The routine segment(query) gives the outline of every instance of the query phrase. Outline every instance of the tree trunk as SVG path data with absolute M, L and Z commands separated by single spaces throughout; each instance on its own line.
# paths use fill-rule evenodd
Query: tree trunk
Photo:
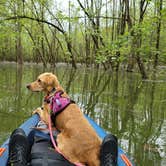
M 158 17 L 157 24 L 157 30 L 156 35 L 157 33 L 156 42 L 156 52 L 154 62 L 154 68 L 156 68 L 158 64 L 159 49 L 160 45 L 160 39 L 161 25 L 161 18 L 162 12 L 161 14 L 163 4 L 163 0 L 160 0 L 159 5 L 156 1 L 157 5 L 157 17 L 158 15 L 157 19 Z
M 88 34 L 89 28 L 88 29 L 89 23 L 89 19 L 88 21 L 85 13 L 84 14 L 84 18 L 85 28 L 84 26 L 85 30 L 85 63 L 88 68 L 89 64 L 91 64 L 90 53 L 90 35 Z M 87 8 L 86 0 L 84 0 L 84 4 L 86 7 Z
M 132 71 L 132 70 L 134 66 L 134 60 L 135 58 L 138 65 L 140 72 L 142 76 L 142 78 L 146 79 L 147 77 L 147 75 L 145 69 L 144 64 L 140 56 L 139 50 L 138 52 L 135 51 L 138 50 L 141 48 L 142 38 L 142 33 L 141 29 L 138 30 L 131 30 L 131 36 L 133 36 L 133 39 L 131 45 L 132 45 L 131 48 L 131 57 L 129 59 L 129 63 L 127 69 L 127 71 Z M 145 12 L 147 8 L 147 6 L 149 2 L 144 0 L 141 0 L 140 3 L 140 12 L 138 26 L 140 26 L 142 24 L 144 17 Z M 132 27 L 132 24 L 129 12 L 129 0 L 125 0 L 127 5 L 127 11 L 128 15 L 127 13 L 128 26 L 131 27 Z
M 22 41 L 21 36 L 22 30 L 22 26 L 20 20 L 16 20 L 16 35 L 17 33 L 16 38 L 16 59 L 18 63 L 19 64 L 23 64 L 23 56 Z M 17 1 L 14 7 L 14 13 L 16 16 L 19 12 L 20 15 L 22 13 L 21 9 L 22 11 L 22 2 L 18 1 Z
M 16 44 L 16 55 L 18 64 L 23 64 L 23 52 L 22 47 L 21 34 L 22 28 L 20 23 L 18 19 L 18 22 L 16 23 L 17 25 L 16 24 L 17 29 Z

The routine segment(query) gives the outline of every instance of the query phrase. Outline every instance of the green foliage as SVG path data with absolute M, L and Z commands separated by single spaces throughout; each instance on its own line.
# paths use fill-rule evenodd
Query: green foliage
M 130 16 L 132 25 L 130 28 L 126 19 L 124 24 L 119 4 L 111 4 L 111 2 L 107 2 L 107 9 L 106 4 L 96 0 L 94 5 L 91 0 L 86 4 L 82 4 L 83 8 L 73 1 L 65 1 L 68 3 L 63 3 L 59 1 L 39 0 L 16 1 L 14 0 L 1 0 L 0 5 L 0 14 L 1 18 L 0 25 L 0 60 L 15 60 L 17 56 L 16 53 L 17 52 L 16 45 L 20 42 L 20 47 L 22 50 L 24 60 L 28 60 L 34 61 L 34 59 L 38 59 L 43 62 L 55 61 L 71 61 L 72 56 L 74 57 L 75 61 L 84 62 L 88 60 L 93 63 L 98 63 L 121 62 L 119 63 L 127 62 L 133 50 L 134 54 L 140 56 L 144 62 L 153 61 L 156 54 L 159 55 L 159 62 L 165 63 L 166 45 L 165 33 L 166 21 L 166 2 L 163 0 L 163 7 L 161 14 L 157 13 L 159 9 L 160 3 L 153 0 L 147 0 L 148 5 L 141 22 L 139 20 L 140 15 L 139 2 L 135 0 L 135 8 L 130 3 Z M 161 20 L 161 26 L 160 45 L 159 49 L 156 49 L 157 29 L 160 18 Z M 67 33 L 65 35 L 55 28 L 45 23 L 34 20 L 36 19 L 45 20 L 60 28 Z M 24 15 L 35 19 L 15 19 L 5 21 L 6 18 L 17 16 L 21 16 Z M 110 7 L 109 3 L 117 9 L 113 11 Z M 121 32 L 121 28 L 123 29 L 124 25 L 124 32 Z M 18 42 L 18 36 L 22 39 Z M 68 47 L 70 44 L 71 48 Z
M 104 54 L 106 50 L 104 49 L 105 50 L 100 50 L 97 52 L 95 62 L 98 63 L 98 64 L 107 62 L 108 60 L 109 55 L 106 55 Z M 108 51 L 107 53 L 109 54 Z

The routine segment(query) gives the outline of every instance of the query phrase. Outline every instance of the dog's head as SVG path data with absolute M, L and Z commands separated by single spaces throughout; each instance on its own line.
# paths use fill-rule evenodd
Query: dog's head
M 27 88 L 32 91 L 34 92 L 38 92 L 43 91 L 47 93 L 51 92 L 53 89 L 53 88 L 57 89 L 59 86 L 60 88 L 60 86 L 59 82 L 57 78 L 54 74 L 50 73 L 43 73 L 39 75 L 36 81 L 33 82 L 27 85 Z

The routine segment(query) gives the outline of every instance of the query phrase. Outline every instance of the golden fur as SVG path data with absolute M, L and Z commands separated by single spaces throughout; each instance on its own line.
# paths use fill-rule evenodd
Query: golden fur
M 99 156 L 101 141 L 100 139 L 94 130 L 89 123 L 85 118 L 79 107 L 75 104 L 70 104 L 69 106 L 65 108 L 66 109 L 56 116 L 56 127 L 60 132 L 60 133 L 57 138 L 58 147 L 63 154 L 71 161 L 74 163 L 80 163 L 85 164 L 89 166 L 98 166 L 100 165 Z M 55 87 L 56 91 L 62 90 L 64 92 L 63 96 L 68 97 L 64 90 L 59 83 L 58 79 L 57 78 L 54 74 L 50 73 L 44 73 L 40 75 L 39 75 L 36 81 L 33 82 L 26 87 L 33 91 L 43 91 L 48 95 L 50 95 L 52 89 Z M 48 119 L 50 108 L 49 104 L 48 104 L 44 102 L 43 105 L 43 109 L 39 108 L 35 110 L 35 114 L 36 112 L 40 115 L 41 119 L 47 123 L 48 123 Z

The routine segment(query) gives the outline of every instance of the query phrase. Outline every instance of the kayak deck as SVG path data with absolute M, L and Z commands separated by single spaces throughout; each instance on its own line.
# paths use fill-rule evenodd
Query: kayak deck
M 36 114 L 34 115 L 22 124 L 20 127 L 21 128 L 25 131 L 26 135 L 28 135 L 34 126 L 36 126 L 39 121 L 39 116 Z M 6 166 L 8 159 L 8 149 L 9 137 L 3 144 L 0 149 L 0 160 L 1 166 Z M 119 146 L 118 148 L 118 166 L 133 166 L 133 165 L 124 152 Z M 90 118 L 87 116 L 85 116 L 87 120 L 88 120 L 91 125 L 95 130 L 101 139 L 103 139 L 106 135 L 107 133 L 100 127 Z

